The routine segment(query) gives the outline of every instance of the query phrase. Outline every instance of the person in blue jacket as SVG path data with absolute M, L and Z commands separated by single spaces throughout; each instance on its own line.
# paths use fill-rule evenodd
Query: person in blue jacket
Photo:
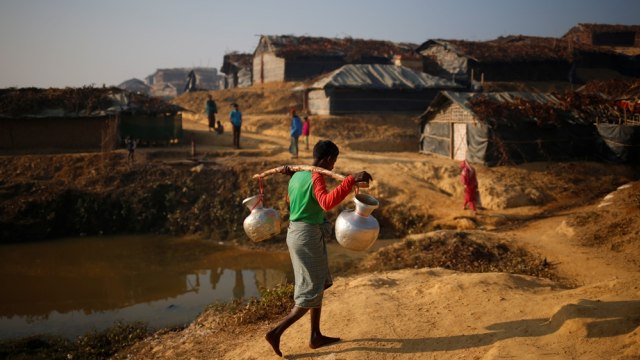
M 238 108 L 239 108 L 237 103 L 232 104 L 233 109 L 230 113 L 230 122 L 232 123 L 233 133 L 233 144 L 236 149 L 240 149 L 240 137 L 242 121 L 242 115 Z
M 291 136 L 291 143 L 288 151 L 292 154 L 292 158 L 298 158 L 298 140 L 302 133 L 303 124 L 301 120 L 297 114 L 295 108 L 292 108 L 290 112 L 292 117 L 290 134 Z

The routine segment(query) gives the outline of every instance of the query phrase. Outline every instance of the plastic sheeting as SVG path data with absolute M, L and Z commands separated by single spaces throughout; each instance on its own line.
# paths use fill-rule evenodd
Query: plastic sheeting
M 451 153 L 451 127 L 449 123 L 435 123 L 427 123 L 421 137 L 421 150 L 422 152 L 438 154 L 444 156 L 449 157 Z
M 475 118 L 468 104 L 468 100 L 478 94 L 470 93 L 459 93 L 444 91 L 434 101 L 426 112 L 421 116 L 422 122 L 421 130 L 422 134 L 421 151 L 451 157 L 450 148 L 454 135 L 449 132 L 453 123 L 466 123 L 466 159 L 475 163 L 483 163 L 490 166 L 537 161 L 580 159 L 603 159 L 603 153 L 597 145 L 604 129 L 599 136 L 593 123 L 585 119 L 574 118 L 559 124 L 548 124 L 541 126 L 534 121 L 525 119 L 515 122 L 503 122 L 495 121 L 491 126 Z M 617 129 L 618 135 L 612 130 L 608 131 L 610 140 L 606 141 L 607 144 L 618 142 L 626 145 L 610 150 L 616 158 L 625 161 L 637 158 L 637 147 L 640 142 L 640 126 L 633 131 Z M 485 93 L 481 95 L 490 97 L 498 101 L 506 102 L 518 97 L 540 102 L 554 102 L 558 100 L 552 95 L 529 93 Z M 450 121 L 432 121 L 448 104 L 455 103 L 468 112 L 475 121 L 461 119 Z
M 638 163 L 640 160 L 640 126 L 635 126 L 612 124 L 597 124 L 596 127 L 601 139 L 600 148 L 603 155 L 608 161 L 627 163 Z
M 398 89 L 417 90 L 438 88 L 441 89 L 453 89 L 462 87 L 451 81 L 415 71 L 406 67 L 391 65 L 345 65 L 314 83 L 310 88 L 351 88 L 384 90 L 391 89 Z

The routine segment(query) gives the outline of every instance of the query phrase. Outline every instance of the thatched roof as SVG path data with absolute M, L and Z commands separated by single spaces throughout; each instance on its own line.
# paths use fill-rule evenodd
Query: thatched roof
M 263 35 L 260 42 L 267 46 L 268 50 L 275 53 L 279 57 L 288 58 L 304 56 L 337 56 L 346 58 L 348 60 L 359 59 L 365 57 L 382 57 L 390 59 L 395 55 L 410 55 L 414 54 L 415 44 L 403 43 L 395 43 L 390 41 L 358 39 L 350 38 L 331 38 L 302 36 L 282 35 L 278 36 L 272 35 Z
M 609 50 L 585 44 L 570 43 L 568 40 L 548 37 L 538 37 L 518 35 L 502 37 L 488 41 L 444 40 L 439 39 L 429 40 L 416 49 L 418 53 L 434 45 L 444 46 L 457 54 L 474 60 L 481 63 L 485 62 L 524 62 L 547 61 L 566 61 L 571 62 L 578 52 L 586 51 L 601 52 L 612 52 Z
M 492 93 L 463 93 L 448 91 L 442 91 L 435 99 L 421 118 L 426 119 L 438 112 L 445 103 L 455 103 L 474 115 L 477 120 L 492 125 L 500 125 L 507 126 L 521 122 L 535 122 L 539 125 L 559 125 L 563 123 L 587 125 L 597 122 L 617 122 L 622 114 L 612 101 L 598 94 L 593 94 L 570 92 L 561 94 L 539 93 L 506 92 Z
M 583 93 L 587 93 L 600 94 L 614 100 L 621 99 L 640 99 L 640 80 L 603 80 L 601 81 L 591 81 L 581 87 L 576 91 Z
M 573 32 L 579 32 L 602 33 L 609 33 L 632 32 L 640 33 L 640 25 L 631 25 L 609 24 L 583 23 L 579 23 L 579 24 L 570 29 L 564 36 L 566 36 Z
M 223 64 L 220 71 L 227 74 L 232 70 L 232 66 L 238 69 L 248 68 L 252 68 L 253 55 L 248 53 L 241 53 L 233 52 L 224 55 L 223 60 Z
M 175 113 L 182 110 L 179 106 L 167 103 L 160 99 L 140 94 L 131 93 L 115 87 L 96 88 L 88 86 L 89 87 L 59 89 L 55 88 L 44 89 L 38 88 L 14 88 L 0 89 L 0 117 L 94 117 L 126 112 L 155 113 Z

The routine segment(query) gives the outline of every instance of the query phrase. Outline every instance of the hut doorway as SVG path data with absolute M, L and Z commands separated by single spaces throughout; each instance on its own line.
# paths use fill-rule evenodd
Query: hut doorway
M 463 123 L 453 123 L 453 159 L 458 160 L 465 160 L 468 147 L 467 144 L 467 124 Z

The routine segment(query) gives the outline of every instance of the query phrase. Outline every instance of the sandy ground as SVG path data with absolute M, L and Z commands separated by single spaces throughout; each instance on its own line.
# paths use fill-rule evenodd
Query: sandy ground
M 439 268 L 409 269 L 337 278 L 333 287 L 326 292 L 322 317 L 322 330 L 326 335 L 342 337 L 342 341 L 316 350 L 308 348 L 310 327 L 308 314 L 283 334 L 281 349 L 287 359 L 640 359 L 640 222 L 640 183 L 634 182 L 628 168 L 589 163 L 531 164 L 507 168 L 478 168 L 481 195 L 484 207 L 476 216 L 462 209 L 457 163 L 449 160 L 419 154 L 415 151 L 381 152 L 366 151 L 338 142 L 343 150 L 334 171 L 346 174 L 366 168 L 375 180 L 367 191 L 379 199 L 382 207 L 405 204 L 406 217 L 429 217 L 441 228 L 497 232 L 547 259 L 572 286 L 538 278 L 501 273 L 462 273 Z M 182 331 L 158 334 L 118 355 L 119 358 L 161 359 L 278 359 L 263 336 L 276 322 L 250 326 L 239 332 L 227 332 L 203 318 Z M 232 163 L 247 158 L 292 163 L 288 152 L 288 122 L 284 114 L 281 120 L 247 116 L 241 150 L 232 150 L 230 132 L 219 136 L 206 132 L 203 122 L 185 120 L 185 130 L 195 140 L 198 151 L 231 154 L 215 161 Z M 303 150 L 297 163 L 311 163 L 310 152 Z M 271 130 L 258 131 L 261 125 Z

